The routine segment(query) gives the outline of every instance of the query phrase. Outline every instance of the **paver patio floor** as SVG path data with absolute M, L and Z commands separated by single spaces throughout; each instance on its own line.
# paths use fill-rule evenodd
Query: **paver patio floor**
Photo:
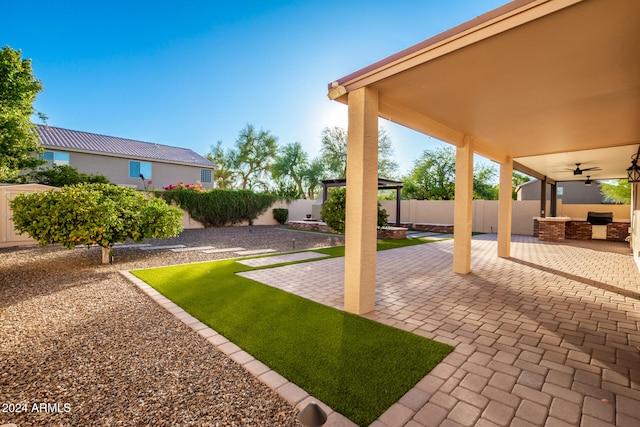
M 445 241 L 378 252 L 376 310 L 366 317 L 456 346 L 456 350 L 375 422 L 373 426 L 599 426 L 603 425 L 640 426 L 640 275 L 626 244 L 606 242 L 544 243 L 527 236 L 513 236 L 511 259 L 497 258 L 495 234 L 474 237 L 472 245 L 472 274 L 460 275 L 452 272 L 453 241 Z M 250 272 L 243 275 L 330 306 L 342 308 L 344 258 L 335 258 Z

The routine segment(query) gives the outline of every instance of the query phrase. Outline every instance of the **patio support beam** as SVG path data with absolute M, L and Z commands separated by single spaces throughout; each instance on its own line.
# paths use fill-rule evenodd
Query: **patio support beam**
M 512 228 L 512 184 L 513 164 L 512 160 L 509 156 L 504 162 L 500 163 L 499 192 L 498 230 L 498 256 L 504 258 L 510 258 L 510 244 Z
M 453 268 L 454 273 L 468 274 L 470 270 L 472 226 L 473 179 L 473 156 L 474 152 L 473 147 L 473 141 L 471 137 L 465 136 L 462 146 L 456 147 L 456 169 L 455 192 L 454 217 L 454 245 Z
M 377 212 L 378 178 L 378 91 L 365 87 L 349 93 L 348 100 L 347 182 L 345 250 L 344 307 L 345 311 L 362 315 L 375 309 L 376 272 Z

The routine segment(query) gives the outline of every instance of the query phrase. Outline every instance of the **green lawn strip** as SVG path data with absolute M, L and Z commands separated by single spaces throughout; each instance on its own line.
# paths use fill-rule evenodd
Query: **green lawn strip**
M 454 348 L 437 342 L 311 301 L 295 295 L 236 275 L 235 272 L 255 270 L 230 260 L 133 271 L 132 273 L 143 280 L 191 314 L 223 335 L 262 362 L 359 425 L 369 425 L 440 362 Z

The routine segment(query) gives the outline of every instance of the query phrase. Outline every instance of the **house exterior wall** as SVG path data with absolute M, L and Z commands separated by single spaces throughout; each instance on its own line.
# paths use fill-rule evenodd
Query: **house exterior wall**
M 603 197 L 600 191 L 601 187 L 595 180 L 591 186 L 586 186 L 583 181 L 565 181 L 557 183 L 558 193 L 558 200 L 562 200 L 563 204 L 597 204 L 602 203 Z M 541 188 L 540 181 L 534 180 L 522 185 L 518 194 L 518 200 L 540 200 L 541 194 Z M 550 200 L 551 194 L 551 187 L 548 183 L 547 188 L 547 200 Z
M 69 153 L 69 165 L 84 173 L 105 175 L 113 184 L 130 186 L 142 190 L 144 187 L 141 179 L 129 178 L 129 160 L 152 163 L 152 183 L 147 189 L 160 189 L 171 184 L 182 182 L 186 184 L 193 183 L 200 180 L 200 169 L 211 169 L 195 165 L 183 165 L 145 159 L 127 158 L 97 154 L 68 151 L 64 151 Z M 206 190 L 214 187 L 214 183 L 201 183 Z M 56 149 L 52 149 L 45 147 L 49 151 L 63 151 Z

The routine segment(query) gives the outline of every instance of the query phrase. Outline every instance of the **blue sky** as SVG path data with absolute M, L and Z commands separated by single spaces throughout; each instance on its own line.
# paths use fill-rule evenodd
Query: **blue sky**
M 48 125 L 189 148 L 203 155 L 220 139 L 226 147 L 232 147 L 240 130 L 248 124 L 270 131 L 283 144 L 299 141 L 312 158 L 319 154 L 321 130 L 328 126 L 346 126 L 347 107 L 326 97 L 328 83 L 392 54 L 504 4 L 507 0 L 312 1 L 136 1 L 59 1 L 1 0 L 0 44 L 23 50 L 23 58 L 32 58 L 34 73 L 43 83 L 44 88 L 34 107 L 48 115 Z M 382 120 L 381 124 L 391 135 L 401 174 L 407 173 L 420 153 L 437 145 L 438 141 Z

